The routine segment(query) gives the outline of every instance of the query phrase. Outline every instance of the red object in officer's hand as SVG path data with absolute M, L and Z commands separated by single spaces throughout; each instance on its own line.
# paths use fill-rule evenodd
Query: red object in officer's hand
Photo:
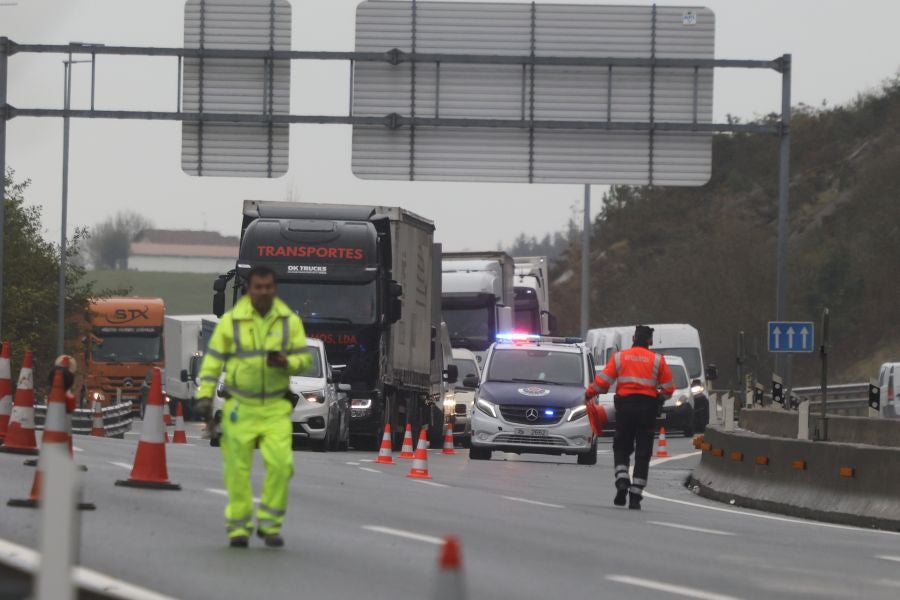
M 605 410 L 603 407 L 592 401 L 587 401 L 586 403 L 588 416 L 591 427 L 596 436 L 602 436 L 603 432 L 603 427 L 608 423 L 608 418 Z

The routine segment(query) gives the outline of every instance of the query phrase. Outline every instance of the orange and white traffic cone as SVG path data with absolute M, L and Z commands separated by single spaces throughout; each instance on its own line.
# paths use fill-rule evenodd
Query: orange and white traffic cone
M 398 458 L 405 459 L 413 459 L 415 458 L 412 435 L 411 424 L 407 422 L 401 450 Z
M 96 437 L 105 437 L 106 435 L 103 416 L 102 412 L 102 408 L 99 401 L 95 400 L 93 404 L 92 427 L 90 435 Z
M 462 572 L 462 564 L 460 546 L 458 539 L 452 536 L 444 537 L 444 542 L 439 559 L 439 570 L 433 600 L 467 600 L 467 592 Z
M 169 481 L 166 461 L 163 413 L 165 408 L 161 388 L 161 370 L 154 366 L 151 384 L 145 409 L 145 415 L 140 440 L 137 447 L 132 471 L 129 479 L 116 481 L 115 485 L 120 486 L 172 490 L 181 490 L 181 485 Z
M 392 441 L 390 424 L 386 424 L 384 430 L 383 437 L 378 456 L 374 462 L 380 464 L 395 464 L 392 458 Z
M 179 402 L 177 406 L 175 421 L 175 427 L 172 439 L 172 443 L 179 444 L 186 444 L 187 440 L 184 421 L 183 410 L 181 402 Z
M 445 455 L 455 455 L 456 453 L 454 448 L 453 433 L 452 429 L 453 427 L 452 423 L 448 423 L 446 429 L 444 439 L 443 447 L 441 453 Z
M 164 443 L 170 443 L 170 440 L 168 431 L 168 427 L 172 425 L 171 412 L 171 403 L 164 404 L 163 419 Z
M 0 452 L 34 455 L 38 454 L 35 432 L 32 351 L 26 351 L 18 382 L 15 397 L 4 445 L 0 448 Z
M 413 463 L 410 471 L 407 475 L 407 477 L 423 479 L 432 479 L 429 474 L 427 460 L 428 460 L 427 447 L 427 431 L 424 427 L 420 429 L 420 435 L 416 449 Z
M 0 353 L 0 443 L 2 443 L 5 437 L 7 432 L 13 405 L 12 400 L 12 392 L 11 371 L 9 354 L 10 350 L 8 342 L 4 341 Z
M 70 437 L 67 424 L 67 410 L 63 374 L 57 371 L 54 377 L 53 384 L 48 401 L 44 429 L 41 442 L 41 458 L 53 453 L 63 456 L 71 462 Z M 43 472 L 42 462 L 39 460 L 30 494 L 27 499 L 10 499 L 7 506 L 36 508 L 41 500 L 41 492 Z M 78 508 L 84 510 L 91 510 L 95 508 L 93 504 L 79 503 Z
M 667 450 L 667 443 L 666 438 L 665 427 L 660 427 L 657 451 L 655 455 L 657 457 L 669 457 L 669 454 Z

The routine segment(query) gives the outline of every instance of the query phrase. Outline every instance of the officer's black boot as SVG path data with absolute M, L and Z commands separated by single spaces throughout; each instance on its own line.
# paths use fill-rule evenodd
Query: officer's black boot
M 257 529 L 257 534 L 259 538 L 263 539 L 266 546 L 272 548 L 278 548 L 283 547 L 285 542 L 283 538 L 280 534 L 276 533 L 264 533 Z
M 619 506 L 625 506 L 628 489 L 630 484 L 629 480 L 624 478 L 616 479 L 616 486 L 617 490 L 616 495 L 614 501 L 614 505 Z
M 629 495 L 629 499 L 628 508 L 634 510 L 641 510 L 642 493 L 635 493 L 635 491 L 631 491 Z

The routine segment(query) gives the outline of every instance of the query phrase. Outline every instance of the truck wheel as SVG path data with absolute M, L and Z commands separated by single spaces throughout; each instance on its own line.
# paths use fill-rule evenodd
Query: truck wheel
M 577 463 L 580 465 L 585 465 L 589 466 L 596 465 L 597 461 L 597 444 L 595 440 L 591 446 L 590 451 L 586 453 L 577 455 Z
M 470 446 L 469 451 L 469 456 L 470 460 L 491 460 L 492 450 L 487 448 L 481 448 L 477 446 Z

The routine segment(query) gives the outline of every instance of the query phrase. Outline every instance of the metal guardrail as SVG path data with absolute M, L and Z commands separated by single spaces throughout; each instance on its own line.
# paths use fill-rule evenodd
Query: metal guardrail
M 126 432 L 132 430 L 133 416 L 132 402 L 128 401 L 102 408 L 104 429 L 107 437 L 123 437 Z M 71 423 L 72 433 L 78 435 L 90 435 L 93 424 L 93 410 L 88 408 L 75 409 L 71 416 Z M 43 429 L 46 412 L 46 404 L 35 404 L 35 423 L 36 429 Z
M 827 414 L 846 416 L 868 416 L 868 398 L 869 384 L 865 382 L 827 386 Z M 793 388 L 792 393 L 797 399 L 789 409 L 796 409 L 796 405 L 805 400 L 810 401 L 810 412 L 818 415 L 821 398 L 821 386 L 810 386 Z M 763 397 L 763 406 L 772 405 L 771 389 L 767 387 L 766 392 Z M 710 393 L 717 394 L 722 398 L 729 390 L 710 390 Z M 743 398 L 738 403 L 743 404 Z

